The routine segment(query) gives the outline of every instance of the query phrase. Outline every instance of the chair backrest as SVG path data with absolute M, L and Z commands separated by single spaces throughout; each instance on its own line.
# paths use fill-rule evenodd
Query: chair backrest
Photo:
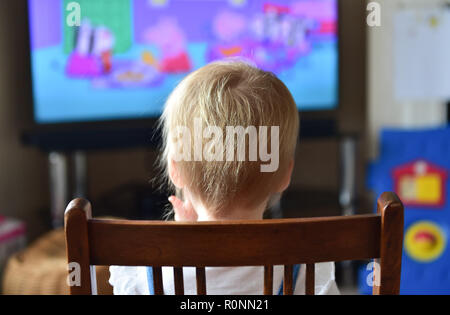
M 264 294 L 273 294 L 273 265 L 284 265 L 284 277 L 283 288 L 284 294 L 293 294 L 293 264 L 306 264 L 306 294 L 314 294 L 314 264 L 319 262 L 376 259 L 374 274 L 373 294 L 399 294 L 403 232 L 403 205 L 394 193 L 383 193 L 378 200 L 378 210 L 376 214 L 334 217 L 245 221 L 199 222 L 186 223 L 180 222 L 114 220 L 99 220 L 91 218 L 91 207 L 89 202 L 83 199 L 75 199 L 68 206 L 65 213 L 65 229 L 69 269 L 73 266 L 79 266 L 79 282 L 69 288 L 71 294 L 96 294 L 95 265 L 152 266 L 155 294 L 163 294 L 162 266 L 174 266 L 175 294 L 183 294 L 183 266 L 196 267 L 197 294 L 206 294 L 205 267 L 232 266 L 264 266 Z

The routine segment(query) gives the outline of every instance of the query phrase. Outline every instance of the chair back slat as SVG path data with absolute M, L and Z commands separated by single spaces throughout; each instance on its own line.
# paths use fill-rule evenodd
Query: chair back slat
M 378 213 L 365 215 L 298 219 L 285 219 L 246 221 L 197 222 L 193 223 L 183 222 L 108 220 L 91 219 L 91 209 L 88 200 L 76 199 L 68 205 L 65 215 L 65 228 L 69 274 L 71 263 L 77 263 L 81 272 L 81 286 L 70 286 L 70 294 L 96 294 L 96 281 L 93 269 L 95 265 L 144 266 L 152 266 L 155 295 L 164 294 L 162 274 L 162 266 L 174 266 L 175 294 L 184 294 L 183 267 L 196 267 L 197 294 L 206 294 L 206 284 L 205 267 L 264 266 L 264 294 L 273 294 L 273 265 L 284 265 L 283 292 L 288 295 L 293 293 L 293 265 L 306 264 L 305 294 L 314 294 L 315 263 L 335 261 L 377 259 L 373 294 L 399 294 L 403 233 L 403 205 L 394 193 L 384 193 L 378 200 Z
M 162 268 L 158 266 L 154 266 L 152 267 L 153 275 L 153 281 L 154 291 L 155 295 L 162 295 L 164 294 L 163 285 L 162 272 Z
M 197 267 L 196 270 L 196 281 L 197 291 L 197 295 L 206 295 L 206 281 L 205 268 L 203 267 Z
M 285 265 L 284 268 L 283 288 L 283 295 L 292 295 L 293 293 L 293 265 Z
M 314 295 L 315 293 L 315 264 L 307 264 L 306 266 L 306 270 L 305 289 L 305 294 L 308 295 Z
M 271 265 L 267 265 L 265 266 L 264 267 L 264 295 L 272 295 L 273 293 L 273 266 Z
M 88 221 L 91 264 L 100 265 L 141 266 L 149 265 L 166 266 L 241 266 L 278 265 L 350 260 L 361 260 L 379 256 L 380 244 L 380 216 L 376 214 L 347 217 L 313 218 L 303 219 L 280 219 L 276 220 L 207 222 L 190 223 L 150 221 L 102 220 L 93 219 Z M 210 249 L 221 248 L 216 251 L 205 251 L 205 246 Z
M 184 295 L 184 286 L 183 271 L 182 267 L 174 267 L 173 269 L 174 275 L 174 279 L 175 295 Z

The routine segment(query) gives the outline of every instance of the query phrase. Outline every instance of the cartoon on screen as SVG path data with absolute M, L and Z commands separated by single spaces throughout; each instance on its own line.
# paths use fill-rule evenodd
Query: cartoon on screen
M 337 103 L 338 58 L 337 53 L 337 15 L 336 0 L 159 0 L 79 0 L 81 11 L 81 22 L 78 27 L 65 24 L 68 13 L 66 9 L 71 0 L 29 0 L 33 75 L 36 121 L 41 122 L 57 122 L 159 116 L 165 100 L 176 85 L 184 76 L 210 62 L 230 57 L 241 57 L 263 69 L 275 72 L 290 90 L 300 108 L 333 108 Z
M 243 56 L 253 61 L 261 68 L 276 72 L 294 66 L 302 55 L 306 55 L 311 51 L 314 38 L 325 37 L 335 34 L 336 26 L 329 11 L 323 10 L 316 3 L 301 1 L 285 5 L 280 5 L 269 3 L 264 3 L 259 10 L 247 16 L 241 13 L 225 10 L 215 16 L 212 23 L 212 29 L 215 36 L 215 42 L 211 45 L 209 54 L 208 61 L 235 56 Z

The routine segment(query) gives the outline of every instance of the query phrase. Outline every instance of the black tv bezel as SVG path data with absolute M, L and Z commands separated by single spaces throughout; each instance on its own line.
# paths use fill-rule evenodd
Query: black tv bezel
M 26 11 L 25 28 L 27 47 L 27 60 L 29 72 L 29 80 L 28 84 L 30 93 L 29 103 L 26 107 L 26 114 L 29 128 L 21 134 L 21 139 L 25 144 L 35 146 L 45 151 L 68 151 L 108 149 L 134 147 L 154 147 L 159 145 L 160 141 L 157 125 L 160 116 L 141 118 L 111 119 L 73 122 L 39 123 L 35 121 L 34 89 L 32 78 L 31 41 L 29 11 L 29 0 L 26 0 Z M 299 110 L 300 120 L 300 134 L 302 138 L 311 138 L 332 137 L 338 135 L 337 115 L 341 104 L 341 84 L 342 80 L 341 65 L 341 11 L 341 0 L 336 0 L 337 17 L 337 64 L 337 104 L 333 109 L 315 110 Z

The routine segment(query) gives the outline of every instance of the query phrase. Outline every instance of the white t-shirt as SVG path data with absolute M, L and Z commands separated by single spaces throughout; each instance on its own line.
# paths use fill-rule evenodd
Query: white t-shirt
M 264 267 L 206 267 L 206 284 L 207 294 L 214 295 L 259 295 L 263 293 Z M 110 266 L 110 272 L 111 276 L 109 282 L 113 287 L 115 295 L 148 295 L 149 291 L 147 275 L 147 267 L 138 267 Z M 320 295 L 324 295 L 328 294 L 335 295 L 340 293 L 335 282 L 335 270 L 333 262 L 315 264 L 315 294 Z M 184 285 L 184 291 L 186 295 L 196 295 L 196 279 L 194 267 L 183 267 Z M 173 267 L 162 267 L 164 295 L 174 295 Z M 306 269 L 305 265 L 301 265 L 298 275 L 294 292 L 295 296 L 305 294 L 305 273 Z M 273 294 L 278 294 L 282 282 L 284 266 L 274 266 L 273 279 Z

